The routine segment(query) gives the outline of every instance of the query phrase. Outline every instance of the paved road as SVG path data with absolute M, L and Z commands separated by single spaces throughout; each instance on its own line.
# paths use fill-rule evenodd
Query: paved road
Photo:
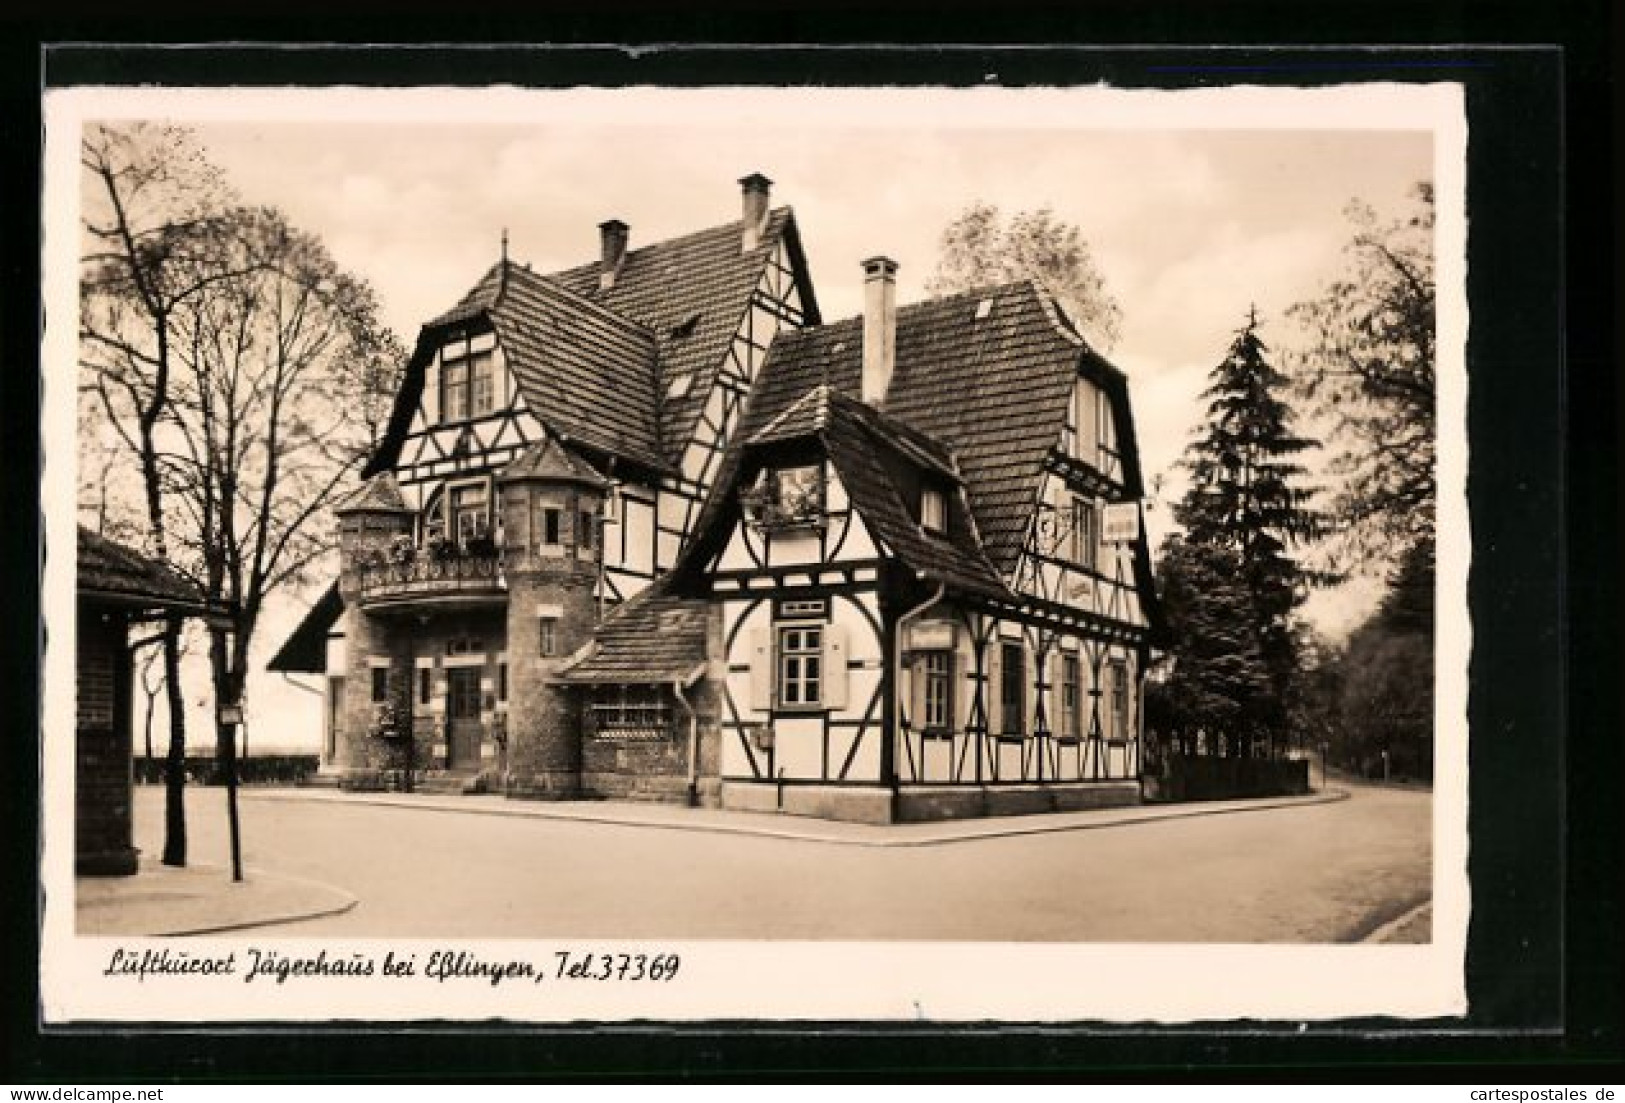
M 1361 787 L 1347 801 L 1096 829 L 891 848 L 343 803 L 266 799 L 245 789 L 241 807 L 247 865 L 337 884 L 360 898 L 347 914 L 276 928 L 293 938 L 327 934 L 361 937 L 549 937 L 1311 942 L 1356 940 L 1429 898 L 1431 801 L 1427 793 Z M 194 860 L 224 863 L 224 793 L 195 788 L 189 798 Z M 143 786 L 136 801 L 138 846 L 159 851 L 162 791 Z

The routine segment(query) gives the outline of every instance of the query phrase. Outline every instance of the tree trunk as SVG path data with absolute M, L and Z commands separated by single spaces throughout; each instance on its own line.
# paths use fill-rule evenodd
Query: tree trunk
M 184 696 L 180 682 L 179 619 L 167 619 L 163 639 L 165 683 L 169 716 L 170 739 L 166 764 L 165 837 L 162 859 L 164 865 L 183 867 L 187 864 L 187 836 L 184 804 L 186 746 L 184 716 Z

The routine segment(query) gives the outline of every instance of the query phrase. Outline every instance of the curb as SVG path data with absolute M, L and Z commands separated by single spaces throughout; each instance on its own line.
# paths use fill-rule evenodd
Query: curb
M 283 882 L 302 885 L 328 893 L 340 898 L 337 903 L 319 908 L 278 913 L 264 918 L 247 919 L 154 933 L 153 937 L 180 937 L 223 933 L 263 927 L 277 926 L 343 914 L 355 908 L 359 902 L 357 897 L 345 890 L 322 882 L 259 870 L 251 870 L 261 877 L 272 877 Z
M 1405 908 L 1397 916 L 1382 923 L 1361 937 L 1352 940 L 1361 944 L 1387 943 L 1395 932 L 1401 929 L 1415 917 L 1432 908 L 1434 902 L 1431 893 L 1419 902 Z
M 1303 797 L 1261 798 L 1255 803 L 1210 807 L 1199 803 L 1188 805 L 1139 806 L 1139 810 L 1126 813 L 1120 809 L 953 821 L 966 826 L 956 831 L 901 838 L 869 838 L 803 829 L 787 824 L 691 823 L 634 819 L 602 813 L 558 809 L 541 804 L 514 807 L 462 806 L 440 802 L 430 803 L 404 797 L 351 794 L 340 796 L 315 796 L 296 791 L 253 794 L 256 799 L 342 804 L 350 803 L 457 814 L 540 819 L 631 827 L 768 838 L 876 848 L 932 846 L 1026 835 L 1102 829 L 1176 819 L 1245 813 L 1334 803 L 1350 799 L 1348 790 L 1329 789 Z M 854 825 L 850 827 L 878 832 L 930 827 L 926 824 Z M 1002 823 L 998 820 L 1047 820 L 1061 816 L 1072 817 L 1066 822 Z M 1110 815 L 1110 819 L 1082 820 L 1075 817 Z

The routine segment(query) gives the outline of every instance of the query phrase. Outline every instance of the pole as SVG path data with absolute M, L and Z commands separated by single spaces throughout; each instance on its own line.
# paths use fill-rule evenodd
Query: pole
M 232 872 L 232 881 L 243 882 L 237 790 L 236 724 L 229 720 L 223 725 L 227 732 L 225 761 L 223 765 L 227 794 L 228 819 Z

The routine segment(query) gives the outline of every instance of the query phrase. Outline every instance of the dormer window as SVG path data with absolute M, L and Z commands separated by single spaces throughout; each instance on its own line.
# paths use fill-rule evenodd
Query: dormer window
M 749 522 L 765 528 L 779 528 L 822 525 L 824 521 L 825 491 L 823 471 L 819 464 L 765 470 L 755 485 L 741 492 L 741 502 Z
M 441 399 L 442 421 L 448 423 L 463 421 L 491 413 L 495 407 L 495 374 L 494 355 L 490 350 L 466 356 L 448 357 L 443 362 L 441 373 Z
M 920 523 L 925 530 L 936 533 L 945 533 L 947 526 L 947 507 L 946 496 L 940 488 L 926 487 L 922 490 L 920 510 Z

